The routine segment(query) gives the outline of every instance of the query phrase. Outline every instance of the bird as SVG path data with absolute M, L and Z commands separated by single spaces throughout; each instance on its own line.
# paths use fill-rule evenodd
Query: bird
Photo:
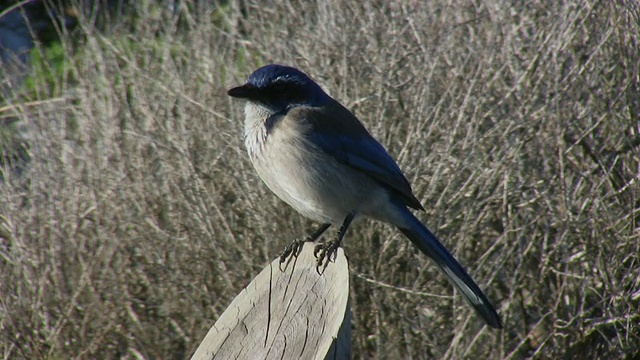
M 436 237 L 409 209 L 425 210 L 415 196 L 407 179 L 396 163 L 381 144 L 370 134 L 354 114 L 329 95 L 308 75 L 294 67 L 277 64 L 270 64 L 260 67 L 251 73 L 244 84 L 229 89 L 227 93 L 230 97 L 244 100 L 244 142 L 250 160 L 260 178 L 274 194 L 302 215 L 322 225 L 303 241 L 315 241 L 331 226 L 339 227 L 336 238 L 316 247 L 316 256 L 321 256 L 319 262 L 336 251 L 354 220 L 369 218 L 387 223 L 396 227 L 424 254 L 433 260 L 487 325 L 498 329 L 502 328 L 502 321 L 494 306 L 462 266 Z

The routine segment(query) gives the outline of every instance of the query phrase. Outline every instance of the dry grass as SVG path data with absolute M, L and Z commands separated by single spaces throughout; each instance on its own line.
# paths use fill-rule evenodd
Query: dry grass
M 294 64 L 318 80 L 328 92 L 351 108 L 400 163 L 428 212 L 420 216 L 466 266 L 496 304 L 506 323 L 504 331 L 487 330 L 434 266 L 394 230 L 382 224 L 366 222 L 353 227 L 344 244 L 352 267 L 353 343 L 356 358 L 543 359 L 628 359 L 640 357 L 640 181 L 640 93 L 639 66 L 640 8 L 634 1 L 475 1 L 336 2 L 274 1 L 268 6 L 247 1 L 225 7 L 223 15 L 185 13 L 180 27 L 169 17 L 150 12 L 142 20 L 101 35 L 85 24 L 81 41 L 63 42 L 70 58 L 59 82 L 40 81 L 36 92 L 9 99 L 10 106 L 41 102 L 14 112 L 28 129 L 32 161 L 27 171 L 0 186 L 0 347 L 4 359 L 135 358 L 181 359 L 191 355 L 210 326 L 240 290 L 294 238 L 307 232 L 312 225 L 271 195 L 252 170 L 242 147 L 242 109 L 225 95 L 225 88 L 243 81 L 252 69 L 269 62 Z

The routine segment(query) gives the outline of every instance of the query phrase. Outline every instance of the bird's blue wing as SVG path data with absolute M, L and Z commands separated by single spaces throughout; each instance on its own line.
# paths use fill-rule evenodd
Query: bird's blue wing
M 330 155 L 339 162 L 358 170 L 366 174 L 388 189 L 400 196 L 406 205 L 416 209 L 424 209 L 413 194 L 409 183 L 400 169 L 381 144 L 373 138 L 354 115 L 336 102 L 333 106 L 329 107 L 305 109 L 293 116 L 304 117 L 311 129 L 307 133 L 307 138 L 315 145 Z

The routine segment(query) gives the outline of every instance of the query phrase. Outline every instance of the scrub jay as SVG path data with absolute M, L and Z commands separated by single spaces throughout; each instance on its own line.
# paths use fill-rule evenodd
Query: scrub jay
M 488 325 L 495 328 L 502 328 L 501 320 L 493 306 L 465 270 L 439 241 L 408 209 L 424 210 L 402 172 L 380 143 L 373 138 L 358 119 L 348 110 L 322 90 L 320 86 L 302 72 L 292 67 L 272 64 L 259 68 L 250 75 L 245 84 L 228 90 L 228 96 L 247 100 L 245 108 L 244 140 L 251 162 L 261 178 L 276 195 L 303 215 L 323 225 L 305 241 L 314 241 L 332 225 L 340 226 L 337 236 L 334 240 L 316 247 L 316 255 L 320 252 L 319 266 L 335 252 L 353 220 L 364 216 L 388 223 L 396 227 L 424 253 L 434 261 Z

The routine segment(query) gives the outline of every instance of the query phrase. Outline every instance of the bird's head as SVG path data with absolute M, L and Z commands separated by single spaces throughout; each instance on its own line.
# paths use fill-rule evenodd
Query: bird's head
M 245 99 L 263 108 L 272 114 L 283 113 L 294 107 L 301 106 L 320 106 L 326 103 L 330 98 L 315 82 L 304 73 L 292 67 L 280 65 L 273 64 L 262 67 L 254 71 L 248 78 L 245 84 L 228 90 L 227 94 L 232 97 Z

